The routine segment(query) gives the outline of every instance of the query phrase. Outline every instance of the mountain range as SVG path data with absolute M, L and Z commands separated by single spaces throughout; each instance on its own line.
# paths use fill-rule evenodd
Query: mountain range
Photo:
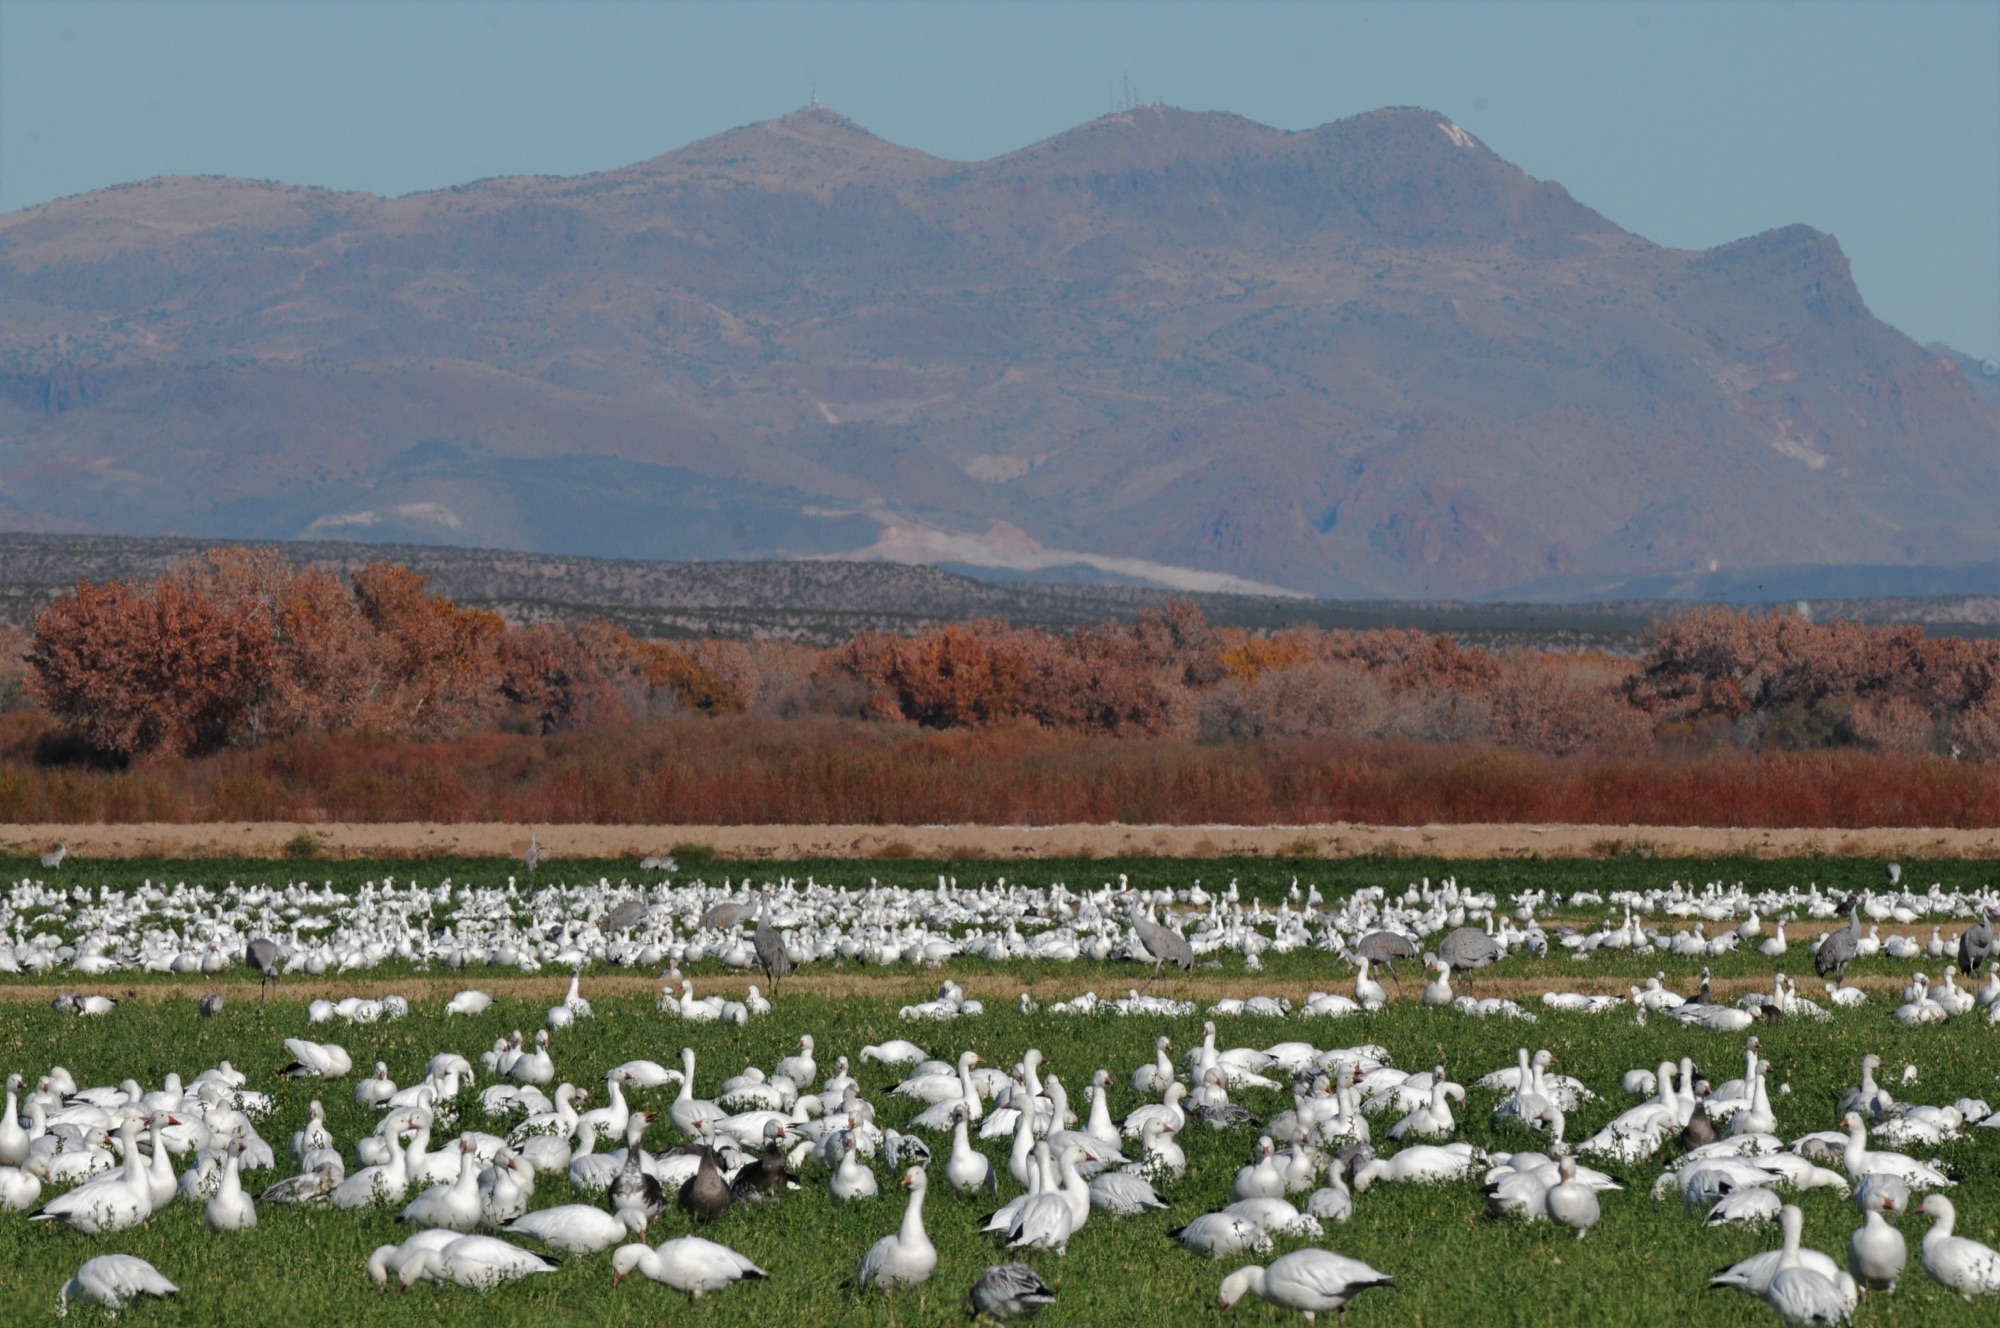
M 1915 569 L 2000 560 L 2000 404 L 1964 358 L 1918 344 L 1868 313 L 1834 237 L 1794 225 L 1697 253 L 1654 245 L 1503 160 L 1462 127 L 1426 109 L 1385 109 L 1299 132 L 1155 105 L 1116 113 L 990 162 L 956 163 L 890 144 L 818 106 L 596 176 L 497 179 L 397 198 L 231 179 L 173 177 L 103 190 L 0 216 L 0 530 L 448 544 L 627 559 L 871 558 L 1205 591 L 1397 598 L 1567 598 L 1776 569 Z

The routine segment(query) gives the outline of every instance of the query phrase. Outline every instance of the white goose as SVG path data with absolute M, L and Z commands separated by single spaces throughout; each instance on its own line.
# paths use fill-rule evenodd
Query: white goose
M 57 1317 L 67 1316 L 67 1303 L 72 1299 L 95 1303 L 114 1313 L 141 1295 L 164 1297 L 177 1294 L 178 1288 L 146 1260 L 129 1254 L 108 1254 L 94 1257 L 86 1261 L 57 1294 Z
M 448 1185 L 435 1185 L 418 1195 L 399 1214 L 398 1221 L 429 1227 L 469 1232 L 480 1223 L 481 1211 L 477 1189 L 478 1167 L 472 1160 L 470 1138 L 462 1136 L 455 1147 L 460 1157 L 456 1179 Z
M 422 1279 L 448 1281 L 470 1289 L 485 1290 L 535 1274 L 555 1271 L 557 1265 L 546 1257 L 489 1236 L 464 1234 L 440 1249 L 419 1249 L 404 1260 L 399 1276 L 404 1288 Z
M 644 1238 L 646 1217 L 639 1209 L 629 1208 L 613 1214 L 591 1205 L 567 1204 L 527 1214 L 511 1221 L 503 1229 L 508 1233 L 528 1236 L 564 1253 L 578 1256 L 600 1253 L 627 1237 Z
M 997 1176 L 990 1159 L 970 1146 L 967 1114 L 961 1109 L 955 1122 L 952 1151 L 945 1165 L 944 1173 L 948 1183 L 956 1193 L 969 1194 L 981 1189 L 997 1192 Z
M 1953 1187 L 1955 1183 L 1934 1167 L 1903 1154 L 1871 1151 L 1866 1147 L 1867 1127 L 1858 1113 L 1850 1111 L 1841 1121 L 1848 1131 L 1848 1141 L 1842 1153 L 1843 1164 L 1849 1178 L 1857 1183 L 1867 1174 L 1885 1173 L 1896 1177 L 1912 1188 L 1929 1189 Z
M 938 1255 L 924 1228 L 922 1214 L 924 1197 L 927 1187 L 926 1176 L 921 1167 L 910 1167 L 901 1183 L 910 1191 L 910 1199 L 899 1231 L 879 1240 L 865 1253 L 852 1282 L 857 1290 L 875 1287 L 889 1291 L 926 1282 L 937 1267 Z
M 1369 1289 L 1395 1286 L 1392 1279 L 1362 1262 L 1323 1249 L 1309 1248 L 1286 1254 L 1265 1267 L 1250 1265 L 1233 1272 L 1220 1284 L 1220 1307 L 1228 1312 L 1245 1293 L 1254 1293 L 1271 1304 L 1301 1312 L 1309 1324 L 1315 1322 L 1317 1313 L 1334 1309 L 1344 1322 L 1346 1304 Z
M 1925 1198 L 1917 1211 L 1935 1220 L 1922 1239 L 1922 1261 L 1926 1271 L 1934 1280 L 1959 1292 L 1969 1301 L 1975 1295 L 2000 1294 L 2000 1252 L 1971 1239 L 1954 1235 L 1955 1211 L 1950 1199 L 1933 1193 Z
M 1831 1279 L 1802 1260 L 1800 1244 L 1803 1222 L 1802 1212 L 1794 1205 L 1784 1205 L 1779 1216 L 1785 1238 L 1777 1263 L 1762 1296 L 1783 1321 L 1796 1324 L 1835 1324 L 1847 1321 L 1857 1293 L 1850 1275 L 1840 1270 Z
M 634 1270 L 650 1279 L 687 1293 L 692 1304 L 704 1295 L 719 1291 L 743 1279 L 763 1279 L 768 1275 L 748 1258 L 720 1244 L 693 1235 L 666 1241 L 655 1250 L 642 1244 L 627 1244 L 614 1252 L 612 1262 L 614 1287 Z
M 214 1194 L 207 1199 L 204 1215 L 206 1225 L 211 1232 L 253 1229 L 258 1222 L 254 1203 L 241 1184 L 240 1163 L 249 1143 L 240 1139 L 232 1142 L 225 1157 L 220 1185 Z
M 279 1072 L 293 1078 L 340 1078 L 352 1072 L 353 1066 L 352 1058 L 346 1050 L 333 1043 L 318 1043 L 296 1038 L 286 1038 L 283 1044 L 295 1059 Z

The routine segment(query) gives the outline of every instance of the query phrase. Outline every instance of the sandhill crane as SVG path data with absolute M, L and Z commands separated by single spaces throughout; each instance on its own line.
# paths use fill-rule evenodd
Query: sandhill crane
M 647 905 L 643 899 L 635 899 L 622 902 L 607 913 L 598 923 L 599 931 L 608 936 L 632 929 L 645 920 L 647 913 Z
M 54 870 L 60 868 L 68 852 L 68 845 L 64 840 L 54 849 L 40 855 L 41 866 L 45 869 Z
M 523 861 L 527 872 L 531 874 L 535 871 L 539 860 L 539 852 L 535 829 L 531 826 L 530 843 L 523 856 Z
M 698 922 L 699 929 L 725 930 L 741 923 L 750 915 L 750 906 L 745 901 L 723 900 L 709 907 L 701 916 Z
M 1436 952 L 1439 960 L 1453 970 L 1466 973 L 1492 965 L 1501 957 L 1500 947 L 1493 937 L 1476 927 L 1462 926 L 1448 933 L 1439 944 Z M 1469 976 L 1466 990 L 1472 990 Z
M 1387 970 L 1400 991 L 1400 980 L 1393 967 L 1394 960 L 1398 958 L 1414 960 L 1420 956 L 1415 942 L 1401 933 L 1385 930 L 1378 930 L 1361 938 L 1354 948 L 1355 955 Z
M 1988 907 L 1981 910 L 1980 921 L 1967 928 L 1959 938 L 1958 967 L 1961 974 L 1976 974 L 2000 948 L 1995 945 L 1992 910 Z
M 1155 973 L 1150 981 L 1157 981 L 1165 962 L 1173 962 L 1185 972 L 1191 971 L 1194 959 L 1192 947 L 1186 939 L 1176 932 L 1153 921 L 1143 913 L 1135 909 L 1130 917 L 1141 947 L 1147 956 L 1155 959 Z
M 757 922 L 753 938 L 753 946 L 758 962 L 771 984 L 772 996 L 776 998 L 780 980 L 791 970 L 791 961 L 780 934 L 769 920 L 769 901 L 767 895 L 760 894 Z
M 1848 927 L 1826 934 L 1814 955 L 1815 970 L 1819 977 L 1840 976 L 1857 954 L 1861 935 L 1859 903 L 1858 895 L 1851 895 L 1843 906 L 1849 917 Z
M 269 985 L 277 980 L 281 953 L 276 942 L 267 937 L 258 937 L 250 940 L 246 946 L 244 956 L 244 964 L 261 971 L 260 996 L 267 998 Z

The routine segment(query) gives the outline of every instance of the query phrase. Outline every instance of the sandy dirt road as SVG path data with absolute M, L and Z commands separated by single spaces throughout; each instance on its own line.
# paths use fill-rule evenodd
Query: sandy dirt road
M 730 859 L 875 858 L 1209 857 L 1225 855 L 1343 857 L 1383 855 L 1478 859 L 1603 857 L 1620 854 L 1690 858 L 1835 856 L 2000 859 L 2000 831 L 1926 828 L 1789 829 L 1493 824 L 1394 826 L 1336 823 L 1293 826 L 1069 825 L 1040 827 L 971 825 L 919 826 L 836 825 L 728 826 L 536 825 L 535 832 L 543 859 L 641 857 L 691 843 Z M 0 853 L 37 854 L 65 841 L 78 858 L 175 857 L 279 857 L 302 835 L 312 835 L 322 856 L 333 858 L 513 857 L 527 848 L 528 827 L 501 823 L 331 823 L 220 822 L 195 824 L 23 825 L 0 827 Z

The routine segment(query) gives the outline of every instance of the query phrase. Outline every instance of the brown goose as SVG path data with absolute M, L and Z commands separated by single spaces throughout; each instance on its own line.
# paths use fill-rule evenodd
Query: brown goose
M 733 1204 L 731 1188 L 717 1164 L 714 1152 L 705 1150 L 700 1158 L 697 1171 L 681 1188 L 678 1197 L 678 1206 L 698 1222 L 707 1223 L 727 1213 Z
M 666 1196 L 658 1178 L 645 1170 L 645 1155 L 640 1141 L 653 1113 L 633 1112 L 629 1119 L 626 1132 L 626 1155 L 623 1167 L 608 1186 L 608 1195 L 613 1213 L 629 1209 L 638 1211 L 649 1221 L 666 1208 Z
M 761 1157 L 741 1168 L 730 1185 L 730 1193 L 734 1202 L 754 1205 L 773 1201 L 782 1195 L 792 1180 L 785 1167 L 785 1156 L 782 1145 L 787 1133 L 785 1127 L 776 1120 L 765 1125 L 765 1149 Z

